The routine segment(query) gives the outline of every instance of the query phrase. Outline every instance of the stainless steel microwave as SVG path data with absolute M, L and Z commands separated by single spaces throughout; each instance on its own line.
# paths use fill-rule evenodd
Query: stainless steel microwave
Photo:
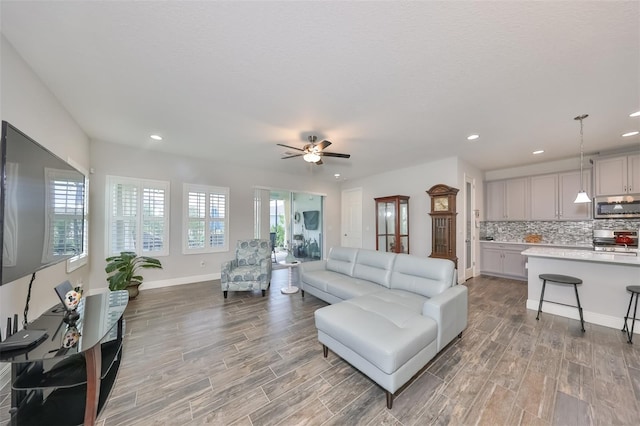
M 593 204 L 594 208 L 594 218 L 640 218 L 640 194 L 630 194 L 628 195 L 595 197 Z

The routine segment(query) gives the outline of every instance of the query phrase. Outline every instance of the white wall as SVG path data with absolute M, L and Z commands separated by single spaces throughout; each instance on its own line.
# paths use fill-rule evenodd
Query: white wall
M 63 159 L 68 160 L 88 169 L 89 161 L 89 140 L 82 130 L 55 97 L 19 55 L 5 38 L 0 36 L 1 74 L 0 113 L 2 120 L 7 121 Z M 67 279 L 74 285 L 79 282 L 87 283 L 89 266 L 84 266 L 69 274 L 66 273 L 66 264 L 62 262 L 37 273 L 32 290 L 29 315 L 31 321 L 59 301 L 52 288 Z M 22 312 L 26 299 L 28 285 L 30 277 L 26 277 L 0 287 L 0 322 L 3 328 L 6 323 L 6 318 L 17 313 L 22 324 Z
M 460 189 L 457 198 L 457 255 L 460 262 L 464 254 L 464 230 L 463 201 L 465 181 L 465 173 L 476 180 L 476 208 L 482 209 L 483 190 L 482 185 L 483 174 L 480 170 L 456 157 L 450 157 L 420 165 L 384 173 L 343 183 L 342 190 L 361 187 L 363 194 L 363 248 L 376 249 L 375 229 L 376 223 L 375 205 L 374 198 L 395 195 L 404 195 L 409 196 L 409 219 L 410 253 L 419 256 L 427 256 L 431 254 L 432 248 L 432 223 L 429 215 L 430 207 L 430 198 L 426 191 L 436 184 L 444 184 Z M 463 281 L 463 274 L 459 274 L 459 282 Z M 476 249 L 476 258 L 480 252 Z
M 91 175 L 90 197 L 92 217 L 90 234 L 92 238 L 91 260 L 92 264 L 90 279 L 92 289 L 108 286 L 104 269 L 106 255 L 105 238 L 105 202 L 106 176 L 110 175 L 170 181 L 170 254 L 159 258 L 163 264 L 163 270 L 144 270 L 145 283 L 140 289 L 219 278 L 221 262 L 232 258 L 237 239 L 253 238 L 254 233 L 253 202 L 255 187 L 285 188 L 296 191 L 327 194 L 324 212 L 325 227 L 324 232 L 326 248 L 339 244 L 340 218 L 340 192 L 338 183 L 324 183 L 311 177 L 244 168 L 227 164 L 224 160 L 224 147 L 220 145 L 220 162 L 211 161 L 173 155 L 99 141 L 91 141 L 91 166 L 95 172 Z M 182 255 L 182 213 L 183 183 L 203 184 L 230 188 L 229 213 L 230 223 L 229 252 L 209 254 Z M 162 143 L 179 143 L 166 141 Z M 201 260 L 206 264 L 201 266 Z
M 515 167 L 489 171 L 484 172 L 484 180 L 489 181 L 545 174 L 579 170 L 580 168 L 580 157 L 537 163 Z M 596 156 L 585 156 L 583 166 L 584 170 L 593 168 L 589 160 L 597 158 Z

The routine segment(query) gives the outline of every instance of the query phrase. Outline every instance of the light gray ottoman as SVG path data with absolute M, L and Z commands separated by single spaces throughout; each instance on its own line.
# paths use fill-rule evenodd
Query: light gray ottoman
M 437 354 L 437 322 L 404 304 L 392 303 L 379 293 L 355 298 L 319 309 L 315 313 L 315 321 L 318 332 L 318 339 L 323 345 L 324 357 L 331 350 L 386 390 L 388 409 L 392 408 L 394 393 L 406 383 L 428 363 Z M 421 306 L 421 302 L 415 306 Z

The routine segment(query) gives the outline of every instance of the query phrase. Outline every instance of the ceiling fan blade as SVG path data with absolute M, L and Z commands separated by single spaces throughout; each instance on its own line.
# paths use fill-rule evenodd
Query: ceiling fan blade
M 322 154 L 321 155 L 329 157 L 348 158 L 350 158 L 350 154 L 346 154 L 329 152 L 322 152 Z
M 305 154 L 293 154 L 291 155 L 282 157 L 281 159 L 286 159 L 290 158 L 303 156 Z
M 331 142 L 327 140 L 324 140 L 322 141 L 316 145 L 315 145 L 318 149 L 318 150 L 322 151 L 323 150 L 327 147 L 331 145 Z
M 277 145 L 280 146 L 296 150 L 300 151 L 304 151 L 304 150 L 300 148 L 287 145 L 278 143 Z

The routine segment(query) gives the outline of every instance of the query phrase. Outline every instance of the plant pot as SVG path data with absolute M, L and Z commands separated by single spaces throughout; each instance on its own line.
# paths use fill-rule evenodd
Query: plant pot
M 129 294 L 129 300 L 135 299 L 138 296 L 139 292 L 139 288 L 140 284 L 131 284 L 125 288 L 127 289 L 127 290 Z

